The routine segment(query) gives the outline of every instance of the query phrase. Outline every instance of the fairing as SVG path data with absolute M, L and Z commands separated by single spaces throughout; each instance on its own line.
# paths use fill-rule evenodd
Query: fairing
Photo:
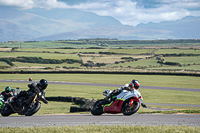
M 116 100 L 111 102 L 110 104 L 106 104 L 104 107 L 104 113 L 110 113 L 114 114 L 117 113 L 121 113 L 122 106 L 125 100 L 126 101 L 128 99 L 132 99 L 130 104 L 133 104 L 133 101 L 137 101 L 140 102 L 140 96 L 139 98 L 137 94 L 134 89 L 134 91 L 129 91 L 123 90 L 118 96 L 117 94 L 117 98 Z
M 125 100 L 118 99 L 114 101 L 109 104 L 105 105 L 104 108 L 104 112 L 107 113 L 121 113 L 121 108 L 124 101 Z

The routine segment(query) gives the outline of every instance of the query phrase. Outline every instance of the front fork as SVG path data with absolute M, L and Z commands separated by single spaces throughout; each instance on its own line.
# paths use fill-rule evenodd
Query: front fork
M 33 107 L 35 103 L 36 99 L 38 95 L 36 94 L 30 105 L 30 107 Z
M 130 106 L 132 106 L 134 101 L 132 98 L 129 103 Z

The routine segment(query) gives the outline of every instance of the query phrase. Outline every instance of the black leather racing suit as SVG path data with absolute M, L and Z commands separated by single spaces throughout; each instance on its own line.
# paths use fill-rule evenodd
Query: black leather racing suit
M 41 90 L 38 88 L 38 84 L 36 83 L 30 83 L 32 84 L 28 84 L 29 90 L 26 91 L 30 94 L 32 93 L 33 94 L 41 93 L 41 96 L 40 94 L 38 99 L 43 101 L 43 102 L 47 104 L 48 102 L 45 98 L 45 90 Z
M 47 104 L 48 102 L 45 98 L 45 90 L 41 90 L 38 88 L 38 84 L 36 83 L 30 83 L 32 84 L 28 84 L 29 90 L 25 91 L 21 91 L 15 98 L 16 100 L 20 97 L 25 97 L 25 101 L 21 104 L 24 105 L 26 102 L 27 104 L 31 101 L 29 101 L 29 97 L 34 96 L 37 94 L 41 93 L 38 98 L 38 100 L 40 100 Z

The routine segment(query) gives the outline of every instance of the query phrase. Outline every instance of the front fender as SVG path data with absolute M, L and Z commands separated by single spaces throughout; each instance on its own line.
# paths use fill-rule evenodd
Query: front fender
M 139 98 L 135 97 L 132 97 L 130 98 L 134 100 L 132 101 L 136 101 L 140 102 Z

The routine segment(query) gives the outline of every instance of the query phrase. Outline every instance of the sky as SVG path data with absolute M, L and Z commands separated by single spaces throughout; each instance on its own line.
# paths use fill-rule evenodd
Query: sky
M 122 24 L 135 26 L 141 23 L 150 23 L 148 22 L 158 23 L 164 21 L 173 21 L 181 19 L 187 16 L 200 16 L 200 0 L 0 0 L 0 7 L 2 6 L 6 6 L 20 9 L 25 10 L 37 8 L 42 8 L 50 10 L 50 9 L 55 8 L 77 9 L 80 10 L 95 13 L 98 15 L 103 16 L 111 16 L 120 21 Z

